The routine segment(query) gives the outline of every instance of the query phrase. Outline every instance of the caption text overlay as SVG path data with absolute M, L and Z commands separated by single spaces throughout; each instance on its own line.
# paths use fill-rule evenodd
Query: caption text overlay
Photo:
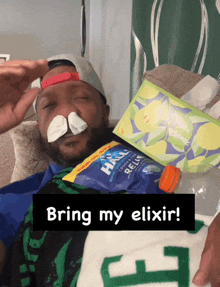
M 195 197 L 193 194 L 165 195 L 129 195 L 121 194 L 116 196 L 115 194 L 108 195 L 36 195 L 33 195 L 33 226 L 34 230 L 194 230 L 195 218 Z

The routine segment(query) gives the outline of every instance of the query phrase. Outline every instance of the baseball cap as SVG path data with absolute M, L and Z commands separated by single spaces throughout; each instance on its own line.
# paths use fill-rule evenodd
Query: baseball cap
M 79 80 L 86 82 L 92 86 L 97 90 L 105 97 L 105 95 L 103 87 L 99 78 L 94 69 L 89 61 L 82 57 L 71 54 L 60 54 L 47 58 L 47 61 L 57 60 L 61 60 L 62 59 L 71 61 L 75 66 L 79 76 Z M 40 78 L 39 78 L 32 82 L 31 87 L 32 88 L 42 88 L 41 86 L 41 82 Z M 37 101 L 38 95 L 33 102 L 33 107 L 36 114 L 36 107 Z

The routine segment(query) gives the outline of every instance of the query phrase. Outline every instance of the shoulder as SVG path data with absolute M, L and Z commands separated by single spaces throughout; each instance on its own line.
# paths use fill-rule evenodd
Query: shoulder
M 38 173 L 28 177 L 28 178 L 25 179 L 17 182 L 12 183 L 0 189 L 0 194 L 13 193 L 19 194 L 24 193 L 26 193 L 38 189 L 42 181 L 45 172 L 41 172 L 43 173 Z

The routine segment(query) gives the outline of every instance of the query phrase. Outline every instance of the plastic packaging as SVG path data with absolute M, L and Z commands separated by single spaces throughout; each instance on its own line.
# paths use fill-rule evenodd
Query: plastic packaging
M 97 151 L 73 169 L 71 173 L 62 178 L 63 180 L 92 188 L 96 190 L 108 193 L 113 193 L 121 191 L 125 191 L 130 194 L 164 194 L 164 191 L 159 190 L 159 180 L 164 167 L 155 161 L 128 147 L 113 141 L 97 150 Z
M 165 167 L 160 179 L 159 186 L 160 189 L 168 193 L 185 194 L 195 194 L 195 213 L 208 216 L 214 216 L 219 209 L 220 189 L 220 171 L 218 168 L 210 166 L 203 172 L 192 173 L 188 172 L 183 172 L 178 168 L 170 165 Z

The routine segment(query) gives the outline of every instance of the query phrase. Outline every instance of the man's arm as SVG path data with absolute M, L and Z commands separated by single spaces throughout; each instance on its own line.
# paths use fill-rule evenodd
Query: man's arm
M 215 218 L 209 227 L 208 231 L 208 235 L 205 244 L 201 258 L 200 265 L 199 269 L 194 277 L 193 282 L 196 286 L 204 286 L 210 282 L 212 287 L 219 287 L 220 285 L 220 212 Z
M 25 93 L 25 91 L 31 83 L 36 79 L 43 76 L 49 69 L 47 60 L 34 61 L 24 60 L 16 60 L 14 61 L 9 61 L 0 66 L 0 134 L 6 132 L 12 128 L 20 124 L 23 120 L 27 112 L 38 93 L 39 93 L 39 89 L 32 89 Z M 6 259 L 6 247 L 4 243 L 0 240 L 0 276 Z
M 0 66 L 0 134 L 5 132 L 18 125 L 22 122 L 27 112 L 35 98 L 39 92 L 39 89 L 32 89 L 25 93 L 24 92 L 33 81 L 38 78 L 41 77 L 49 70 L 48 63 L 46 60 L 33 61 L 25 60 L 17 60 L 13 61 L 9 61 Z

